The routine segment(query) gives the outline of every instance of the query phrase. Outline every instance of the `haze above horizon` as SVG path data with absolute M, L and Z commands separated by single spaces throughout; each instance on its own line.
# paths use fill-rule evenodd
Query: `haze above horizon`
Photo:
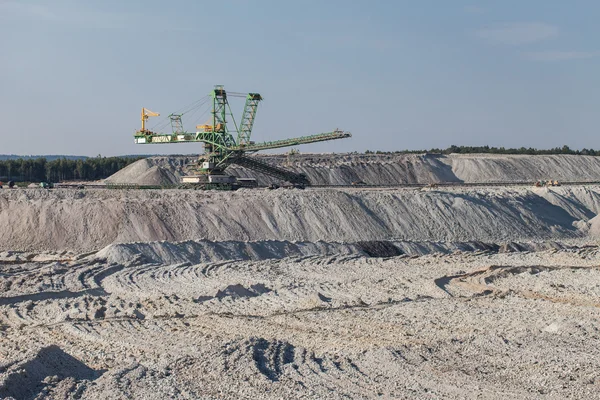
M 453 144 L 472 146 L 600 148 L 595 116 L 600 105 L 598 28 L 599 3 L 591 0 L 557 1 L 408 1 L 312 1 L 294 2 L 237 0 L 207 3 L 188 0 L 160 1 L 26 1 L 0 0 L 0 116 L 2 120 L 0 154 L 54 154 L 95 155 L 200 153 L 202 145 L 134 145 L 133 134 L 139 127 L 140 109 L 144 106 L 165 116 L 207 95 L 216 83 L 233 92 L 260 92 L 266 100 L 260 105 L 253 134 L 255 141 L 282 139 L 341 129 L 353 132 L 353 138 L 298 147 L 301 152 L 332 152 L 445 148 Z M 191 128 L 208 117 L 198 113 L 183 121 Z M 236 119 L 241 114 L 243 103 L 232 102 Z

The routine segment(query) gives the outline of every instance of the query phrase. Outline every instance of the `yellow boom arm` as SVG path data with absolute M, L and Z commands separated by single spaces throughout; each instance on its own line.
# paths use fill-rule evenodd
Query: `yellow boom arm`
M 144 108 L 142 108 L 141 116 L 142 126 L 141 130 L 143 133 L 146 129 L 145 130 L 145 125 L 146 121 L 150 118 L 149 117 L 161 116 L 160 115 L 159 113 L 156 113 Z

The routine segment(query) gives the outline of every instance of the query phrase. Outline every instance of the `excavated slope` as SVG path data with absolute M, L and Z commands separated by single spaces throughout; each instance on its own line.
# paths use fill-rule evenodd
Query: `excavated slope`
M 538 179 L 580 182 L 600 181 L 600 157 L 569 155 L 510 155 L 472 154 L 466 155 L 452 154 L 447 159 L 452 168 L 453 173 L 461 180 L 465 182 L 500 182 L 533 181 Z
M 440 190 L 388 190 L 346 189 L 269 190 L 248 189 L 231 192 L 174 190 L 92 190 L 84 191 L 62 190 L 8 190 L 0 192 L 0 227 L 0 250 L 53 250 L 64 249 L 80 251 L 99 249 L 112 243 L 166 240 L 259 241 L 271 240 L 344 243 L 375 240 L 446 241 L 482 241 L 491 242 L 571 239 L 587 237 L 588 221 L 599 213 L 600 187 L 593 187 L 462 189 Z
M 290 161 L 285 155 L 273 156 L 262 156 L 265 161 L 307 175 L 312 184 L 322 184 L 345 185 L 360 181 L 373 185 L 424 184 L 440 182 L 463 182 L 470 183 L 503 182 L 507 183 L 528 181 L 532 182 L 542 179 L 577 182 L 600 182 L 600 157 L 565 155 L 547 155 L 531 156 L 527 155 L 457 154 L 448 155 L 418 154 L 360 154 L 318 155 L 294 155 Z M 271 183 L 272 179 L 232 165 L 228 170 L 234 175 L 245 177 L 258 177 L 260 183 Z
M 507 182 L 535 181 L 541 179 L 550 179 L 562 181 L 592 182 L 600 180 L 600 157 L 564 155 L 508 155 L 474 154 L 465 155 L 453 154 L 448 156 L 428 154 L 300 154 L 292 156 L 278 155 L 256 155 L 261 159 L 275 165 L 306 174 L 313 185 L 348 185 L 355 181 L 373 185 L 391 185 L 413 183 L 426 184 L 438 182 Z M 179 183 L 180 176 L 186 174 L 184 166 L 195 161 L 194 157 L 175 156 L 171 157 L 154 157 L 132 164 L 107 179 L 108 182 L 148 185 Z M 273 183 L 276 179 L 233 165 L 228 168 L 227 172 L 238 177 L 255 177 L 262 186 Z
M 395 155 L 353 154 L 323 154 L 305 154 L 289 157 L 282 155 L 262 155 L 258 157 L 267 162 L 306 175 L 312 184 L 319 185 L 348 185 L 354 182 L 361 182 L 374 185 L 389 185 L 413 183 L 460 182 L 442 156 L 409 154 Z M 268 184 L 277 180 L 240 167 L 233 165 L 227 169 L 231 174 L 240 177 L 256 177 L 260 184 Z
M 487 253 L 538 252 L 551 249 L 558 250 L 575 248 L 562 243 L 550 241 L 540 242 L 509 242 L 502 245 L 477 241 L 461 242 L 365 241 L 354 243 L 300 242 L 278 241 L 256 241 L 252 242 L 230 241 L 217 242 L 203 240 L 199 241 L 170 242 L 166 241 L 122 243 L 108 245 L 90 257 L 101 262 L 124 264 L 134 261 L 170 265 L 207 263 L 211 262 L 261 260 L 291 258 L 301 259 L 313 256 L 346 256 L 353 255 L 384 258 L 404 255 L 411 256 L 421 256 L 429 254 L 449 254 L 455 252 L 483 252 Z M 17 262 L 23 262 L 24 252 L 0 252 L 0 258 Z M 35 255 L 39 258 L 45 255 Z

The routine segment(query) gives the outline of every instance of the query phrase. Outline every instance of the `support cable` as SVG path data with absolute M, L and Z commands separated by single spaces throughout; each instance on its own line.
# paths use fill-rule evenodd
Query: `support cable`
M 210 95 L 208 95 L 194 102 L 187 106 L 186 106 L 175 112 L 172 114 L 184 115 L 194 110 L 198 109 L 207 103 L 210 98 Z M 171 125 L 171 120 L 167 115 L 149 129 L 151 131 L 160 132 L 164 130 Z

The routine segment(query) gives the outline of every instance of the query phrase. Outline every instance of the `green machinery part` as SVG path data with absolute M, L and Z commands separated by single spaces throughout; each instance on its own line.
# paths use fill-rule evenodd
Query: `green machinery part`
M 183 129 L 182 114 L 170 114 L 169 118 L 171 123 L 172 133 L 158 133 L 145 129 L 135 132 L 135 144 L 154 144 L 199 142 L 204 143 L 204 154 L 201 172 L 210 174 L 215 173 L 222 173 L 229 164 L 236 164 L 297 184 L 308 185 L 308 181 L 304 175 L 272 166 L 254 157 L 248 157 L 246 153 L 253 153 L 259 151 L 351 137 L 350 133 L 339 130 L 296 138 L 257 143 L 250 140 L 259 103 L 264 99 L 257 93 L 250 93 L 243 95 L 246 99 L 242 116 L 239 126 L 235 122 L 228 99 L 228 94 L 222 85 L 217 85 L 211 93 L 212 101 L 212 125 L 199 125 L 196 132 L 187 132 Z M 228 118 L 233 124 L 233 130 L 228 123 Z M 230 94 L 234 96 L 240 96 L 239 92 Z

